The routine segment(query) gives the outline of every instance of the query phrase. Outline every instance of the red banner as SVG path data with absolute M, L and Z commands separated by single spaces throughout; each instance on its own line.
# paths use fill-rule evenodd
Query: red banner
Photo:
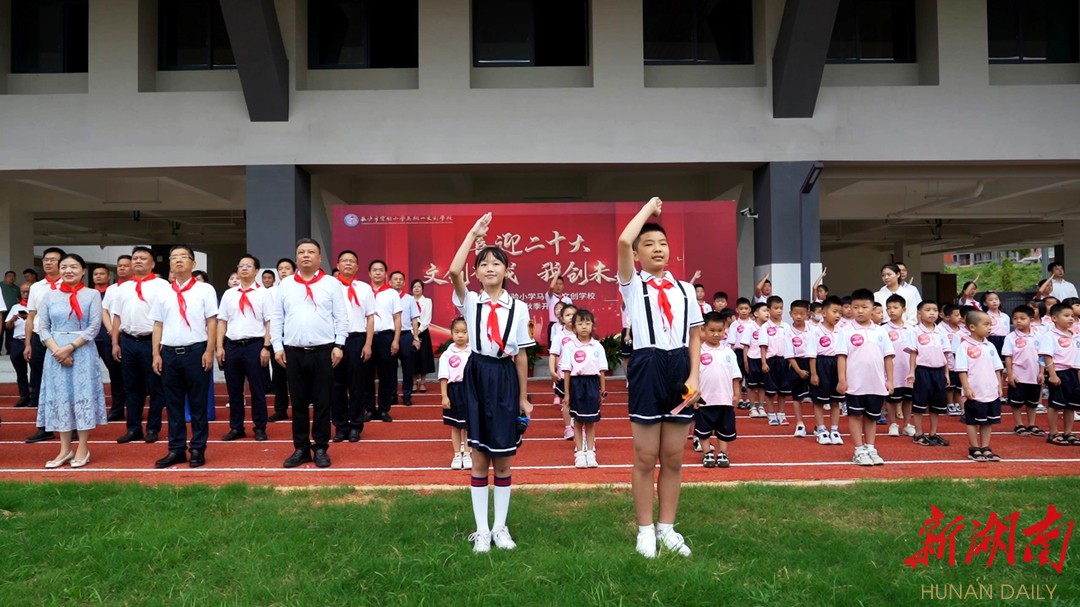
M 432 339 L 436 347 L 449 338 L 448 324 L 458 314 L 451 302 L 452 288 L 446 272 L 459 245 L 478 217 L 491 210 L 493 217 L 485 243 L 498 245 L 507 251 L 511 259 L 506 289 L 529 307 L 538 340 L 546 345 L 547 314 L 545 297 L 551 278 L 559 273 L 564 277 L 565 291 L 578 307 L 591 310 L 597 317 L 597 334 L 604 336 L 621 331 L 616 259 L 618 234 L 641 207 L 641 202 L 625 203 L 524 203 L 476 204 L 342 205 L 333 207 L 333 264 L 340 250 L 354 250 L 359 256 L 361 277 L 371 259 L 386 259 L 390 271 L 401 270 L 410 282 L 416 278 L 425 282 L 425 295 L 433 300 Z M 687 280 L 698 270 L 710 301 L 714 291 L 737 292 L 735 201 L 665 202 L 661 220 L 671 245 L 670 269 L 678 279 Z M 471 277 L 473 257 L 467 262 Z M 471 289 L 479 283 L 470 277 Z

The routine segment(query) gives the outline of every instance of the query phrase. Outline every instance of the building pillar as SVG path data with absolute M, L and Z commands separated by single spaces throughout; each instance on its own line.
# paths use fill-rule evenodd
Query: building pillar
M 820 233 L 820 180 L 821 164 L 813 162 L 776 162 L 763 165 L 754 171 L 753 180 L 754 213 L 758 214 L 754 222 L 754 283 L 768 272 L 773 286 L 773 294 L 782 297 L 786 302 L 809 297 L 813 280 L 821 272 Z
M 0 277 L 8 270 L 14 270 L 17 274 L 17 283 L 22 283 L 22 270 L 35 266 L 34 245 L 34 229 L 32 213 L 17 201 L 18 186 L 13 183 L 0 183 Z
M 292 258 L 295 252 L 295 244 L 298 239 L 311 236 L 311 188 L 310 175 L 301 168 L 294 165 L 260 165 L 247 167 L 246 175 L 247 187 L 246 219 L 247 251 L 258 257 L 267 267 L 271 267 L 277 259 L 285 257 Z M 321 242 L 324 258 L 329 255 L 329 243 Z
M 462 0 L 419 0 L 418 61 L 418 76 L 420 89 L 469 89 L 472 60 L 471 51 L 471 36 L 470 3 Z

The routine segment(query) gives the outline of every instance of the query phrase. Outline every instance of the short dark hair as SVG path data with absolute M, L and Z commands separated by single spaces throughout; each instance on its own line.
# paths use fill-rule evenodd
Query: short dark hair
M 267 273 L 276 279 L 276 274 L 274 270 L 273 270 L 268 269 L 263 271 L 261 275 L 266 277 Z
M 116 261 L 119 263 L 121 261 L 125 260 L 130 261 L 132 260 L 132 256 L 128 254 L 123 254 L 119 256 L 118 256 Z
M 340 252 L 336 259 L 339 263 L 343 256 L 347 254 L 351 255 L 358 260 L 358 255 L 352 250 L 347 249 Z
M 28 273 L 37 274 L 36 270 L 33 268 L 25 268 L 22 273 L 24 274 Z
M 149 255 L 152 260 L 156 261 L 154 252 L 150 247 L 139 245 L 132 248 L 132 255 L 138 252 L 143 252 Z
M 1010 316 L 1014 316 L 1017 314 L 1026 314 L 1029 318 L 1033 318 L 1035 314 L 1035 310 L 1030 306 L 1022 304 L 1015 307 L 1011 312 Z
M 283 263 L 287 263 L 294 272 L 296 268 L 295 262 L 292 259 L 288 258 L 280 258 L 275 265 L 275 268 Z
M 178 250 L 185 250 L 193 260 L 195 256 L 194 251 L 192 247 L 186 244 L 177 244 L 170 247 L 169 251 L 169 255 Z
M 246 252 L 240 256 L 239 260 L 247 259 L 251 259 L 254 263 L 256 269 L 261 267 L 261 263 L 259 259 L 254 255 Z
M 883 271 L 886 269 L 890 269 L 895 273 L 899 275 L 900 273 L 899 267 L 894 263 L 887 263 L 883 265 L 879 271 Z
M 827 295 L 830 291 L 829 287 L 824 283 L 820 283 L 817 288 L 822 289 L 824 290 Z
M 1071 306 L 1068 306 L 1062 303 L 1058 303 L 1051 307 L 1050 312 L 1051 317 L 1057 317 L 1066 310 L 1071 311 Z
M 666 232 L 664 228 L 661 224 L 653 222 L 647 222 L 642 227 L 632 244 L 632 248 L 636 250 L 638 245 L 644 234 L 651 232 L 659 232 L 666 237 Z
M 849 305 L 852 303 L 853 299 L 851 295 L 845 295 L 840 298 L 841 305 L 844 306 Z
M 44 259 L 44 257 L 52 253 L 57 253 L 62 259 L 66 255 L 65 251 L 58 247 L 47 247 L 43 252 L 41 257 Z
M 823 306 L 822 302 L 815 302 L 817 301 L 809 303 L 809 308 L 808 308 L 811 313 L 817 310 L 821 310 Z
M 1071 307 L 1080 304 L 1080 298 L 1074 297 L 1068 297 L 1061 301 L 1062 304 L 1067 305 Z
M 729 320 L 733 319 L 736 315 L 735 311 L 729 308 L 725 308 L 719 312 L 721 320 L 726 324 Z M 716 312 L 711 312 L 708 314 L 712 314 Z
M 826 308 L 830 306 L 838 306 L 842 307 L 844 304 L 840 297 L 830 295 L 823 300 L 822 305 L 823 308 Z
M 906 300 L 904 297 L 897 294 L 894 294 L 889 296 L 886 300 L 886 305 L 896 303 L 900 304 L 902 308 L 906 308 Z
M 302 238 L 297 241 L 295 247 L 297 249 L 302 245 L 306 244 L 310 244 L 315 246 L 321 255 L 321 244 L 317 241 L 311 238 Z
M 849 298 L 853 304 L 856 301 L 868 301 L 873 302 L 874 298 L 873 293 L 867 289 L 863 288 L 854 290 Z
M 424 286 L 424 282 L 420 279 L 413 279 L 410 283 L 410 290 L 418 284 L 420 285 L 422 290 L 423 290 Z
M 699 288 L 705 291 L 705 289 L 704 285 L 699 283 L 692 284 L 695 289 L 695 290 Z
M 590 311 L 586 309 L 578 309 L 575 313 L 573 319 L 574 323 L 581 321 L 587 321 L 592 322 L 595 326 L 596 320 L 594 314 Z
M 209 283 L 209 275 L 205 271 L 201 270 L 194 270 L 192 273 L 192 277 L 195 278 L 202 277 L 203 281 Z
M 727 293 L 723 291 L 718 291 L 713 294 L 712 299 L 716 299 L 721 298 L 725 300 L 729 299 Z
M 65 253 L 58 262 L 62 262 L 68 259 L 71 259 L 75 261 L 79 264 L 81 268 L 85 269 L 87 267 L 84 258 L 77 254 L 73 253 Z
M 735 303 L 736 307 L 737 307 L 741 305 L 751 305 L 751 303 L 749 299 L 744 297 L 739 297 L 736 301 Z
M 800 299 L 792 301 L 789 307 L 790 310 L 799 309 L 804 309 L 809 311 L 810 307 L 810 302 L 806 300 Z
M 703 321 L 706 326 L 710 323 L 723 323 L 724 319 L 721 313 L 714 311 L 710 311 L 703 316 Z
M 773 295 L 768 297 L 765 303 L 770 308 L 777 304 L 783 305 L 784 302 L 782 297 Z
M 963 305 L 958 307 L 962 318 L 966 318 L 969 312 L 977 309 L 973 306 Z
M 474 269 L 478 269 L 480 264 L 489 256 L 493 257 L 509 269 L 510 263 L 508 254 L 500 247 L 489 245 L 480 250 L 477 254 L 474 263 Z
M 396 275 L 400 275 L 404 280 L 405 276 L 404 272 L 398 270 L 394 270 L 389 274 L 389 278 L 393 278 Z
M 917 311 L 921 312 L 925 307 L 932 305 L 936 308 L 938 305 L 936 301 L 930 300 L 922 300 L 917 306 Z
M 878 302 L 875 300 L 872 305 L 873 310 L 874 309 L 883 308 L 882 304 L 879 302 Z
M 765 302 L 758 302 L 754 304 L 753 303 L 751 310 L 752 314 L 756 314 L 756 313 L 759 309 L 766 308 L 767 306 Z
M 380 264 L 383 266 L 384 270 L 388 269 L 387 263 L 381 259 L 375 259 L 369 262 L 368 269 L 369 273 L 371 271 L 375 264 Z
M 8 274 L 12 275 L 16 275 L 15 271 L 11 270 L 5 272 L 5 278 Z
M 460 316 L 456 316 L 458 317 L 453 318 L 450 324 L 450 330 L 452 331 L 457 324 L 461 323 L 465 325 L 467 330 L 467 323 L 464 317 Z
M 1059 262 L 1055 261 L 1048 264 L 1047 269 L 1048 272 L 1053 272 L 1056 268 L 1061 267 L 1064 265 Z
M 941 307 L 941 316 L 946 317 L 951 316 L 954 311 L 960 310 L 960 307 L 954 304 L 946 304 Z

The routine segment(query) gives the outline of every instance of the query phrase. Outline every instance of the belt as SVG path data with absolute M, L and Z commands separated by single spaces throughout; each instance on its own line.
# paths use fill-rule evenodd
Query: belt
M 324 344 L 312 346 L 292 346 L 286 345 L 285 348 L 286 351 L 292 350 L 307 351 L 321 351 L 331 349 L 336 346 L 334 343 L 327 343 L 329 344 Z
M 349 339 L 350 338 L 364 337 L 366 334 L 366 332 L 350 332 L 348 335 Z
M 137 335 L 129 334 L 131 333 L 122 332 L 121 335 L 130 339 L 137 341 L 148 341 L 152 339 L 152 334 Z
M 169 346 L 161 346 L 161 350 L 170 352 L 176 355 L 184 355 L 191 351 L 193 351 L 195 347 L 201 345 L 205 346 L 207 342 L 197 342 L 195 343 L 177 347 Z
M 387 329 L 389 330 L 377 331 L 374 333 L 377 335 L 393 334 L 395 330 L 391 329 Z
M 256 341 L 264 339 L 260 336 L 258 337 L 254 337 L 235 340 L 229 338 L 225 338 L 225 343 L 238 346 L 242 346 L 247 345 Z

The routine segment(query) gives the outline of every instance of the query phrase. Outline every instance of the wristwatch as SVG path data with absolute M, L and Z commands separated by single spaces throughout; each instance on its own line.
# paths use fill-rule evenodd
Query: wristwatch
M 263 347 L 264 350 L 268 351 L 272 351 L 272 345 L 270 345 L 264 344 Z

